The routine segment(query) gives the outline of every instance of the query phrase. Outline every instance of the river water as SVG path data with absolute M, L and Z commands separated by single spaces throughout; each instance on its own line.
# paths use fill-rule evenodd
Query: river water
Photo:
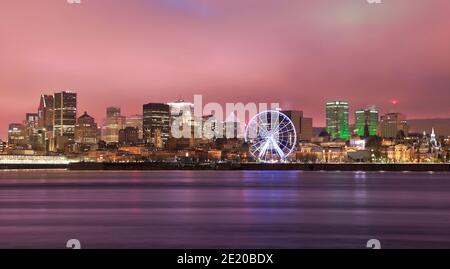
M 0 171 L 0 248 L 64 248 L 68 239 L 78 239 L 84 248 L 241 248 L 247 249 L 270 248 L 365 248 L 368 239 L 378 239 L 384 248 L 450 248 L 450 173 L 332 172 L 270 171 L 189 171 L 85 172 L 57 170 L 51 171 Z

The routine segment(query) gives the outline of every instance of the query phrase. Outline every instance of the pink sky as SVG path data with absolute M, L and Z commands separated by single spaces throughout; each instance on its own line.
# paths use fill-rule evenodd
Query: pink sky
M 100 122 L 108 105 L 121 106 L 124 114 L 141 113 L 142 103 L 173 101 L 181 96 L 189 100 L 196 94 L 203 94 L 205 102 L 279 102 L 284 109 L 303 109 L 306 115 L 314 117 L 315 125 L 324 125 L 324 102 L 336 99 L 350 101 L 352 111 L 363 106 L 377 105 L 383 114 L 390 109 L 390 100 L 399 99 L 398 109 L 412 118 L 450 117 L 450 0 L 383 0 L 383 4 L 369 4 L 365 0 L 82 0 L 82 4 L 69 4 L 64 0 L 15 0 L 0 2 L 0 89 L 2 101 L 0 117 L 0 137 L 5 138 L 8 123 L 22 121 L 26 112 L 36 112 L 40 94 L 70 89 L 79 93 L 79 114 L 86 110 Z

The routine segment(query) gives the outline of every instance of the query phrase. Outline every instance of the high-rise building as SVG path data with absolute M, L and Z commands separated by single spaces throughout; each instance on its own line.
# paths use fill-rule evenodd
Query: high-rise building
M 119 131 L 124 128 L 125 122 L 125 117 L 121 115 L 121 109 L 118 107 L 108 107 L 107 110 L 107 116 L 104 122 L 102 129 L 102 140 L 106 142 L 107 143 L 118 143 L 119 141 Z
M 185 101 L 180 99 L 174 102 L 168 104 L 170 108 L 170 112 L 172 119 L 174 119 L 180 116 L 182 120 L 181 123 L 185 123 L 191 125 L 193 125 L 192 124 L 194 120 L 194 104 Z
M 301 141 L 309 141 L 313 138 L 313 133 L 312 118 L 305 118 L 303 114 L 303 111 L 289 110 L 290 111 L 282 111 L 282 113 L 286 115 L 292 122 L 294 126 L 295 130 L 297 134 L 297 144 Z
M 54 135 L 53 131 L 54 119 L 54 95 L 41 95 L 40 99 L 40 103 L 38 109 L 38 127 L 39 131 L 44 137 L 44 146 L 46 151 L 54 150 Z
M 179 130 L 184 138 L 190 138 L 193 144 L 196 130 L 201 131 L 202 118 L 196 118 L 194 114 L 194 104 L 181 99 L 174 102 L 168 104 L 170 108 L 171 121 L 170 123 L 171 129 L 176 120 L 179 127 Z M 187 130 L 183 129 L 187 127 Z
M 56 93 L 54 95 L 54 120 L 53 129 L 54 137 L 56 142 L 55 144 L 56 150 L 64 150 L 66 145 L 66 144 L 74 142 L 74 137 L 76 120 L 77 112 L 77 94 L 73 92 L 67 91 Z
M 300 132 L 301 138 L 300 136 L 301 141 L 311 141 L 314 135 L 313 128 L 313 118 L 303 117 L 301 119 L 301 125 Z
M 326 129 L 328 133 L 332 139 L 340 139 L 347 140 L 350 138 L 349 125 L 349 102 L 335 101 L 337 102 L 330 102 L 326 103 Z
M 38 127 L 41 129 L 46 129 L 46 131 L 53 131 L 54 109 L 54 96 L 50 95 L 41 95 L 39 108 L 38 109 Z
M 355 114 L 355 134 L 361 137 L 376 136 L 377 134 L 379 118 L 379 111 L 374 108 L 370 108 L 368 109 L 361 109 L 356 111 Z
M 26 149 L 27 143 L 25 130 L 25 126 L 23 124 L 17 123 L 13 123 L 9 125 L 8 134 L 8 144 L 10 148 L 19 149 Z
M 132 127 L 137 129 L 138 131 L 138 138 L 139 140 L 143 140 L 143 116 L 141 115 L 130 115 L 132 116 L 127 116 L 125 120 L 125 128 L 128 127 Z
M 24 124 L 26 140 L 27 145 L 32 149 L 36 151 L 45 151 L 46 149 L 46 131 L 43 129 L 39 128 L 39 118 L 38 113 L 27 113 L 25 119 Z
M 384 138 L 395 138 L 402 135 L 407 136 L 409 132 L 409 128 L 407 122 L 406 116 L 404 114 L 398 113 L 389 113 L 387 114 L 382 116 L 380 120 L 379 127 L 379 135 Z
M 119 144 L 121 145 L 130 146 L 138 144 L 139 140 L 138 136 L 139 132 L 140 131 L 136 128 L 132 127 L 126 127 L 125 129 L 121 129 L 119 132 Z
M 161 103 L 149 103 L 144 105 L 143 106 L 143 118 L 144 140 L 147 145 L 157 148 L 162 148 L 166 147 L 168 139 L 170 135 L 170 109 L 169 105 Z
M 77 122 L 75 126 L 75 142 L 81 145 L 93 145 L 97 144 L 98 140 L 97 138 L 98 134 L 98 128 L 97 123 L 96 123 L 94 118 L 87 114 L 87 112 L 83 112 L 85 113 L 77 119 Z

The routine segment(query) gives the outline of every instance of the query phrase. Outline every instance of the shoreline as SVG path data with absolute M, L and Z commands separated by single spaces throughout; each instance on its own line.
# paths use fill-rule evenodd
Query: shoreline
M 70 164 L 0 164 L 0 170 L 35 170 L 64 169 L 72 171 L 119 171 L 174 170 L 194 170 L 199 171 L 203 170 L 210 171 L 267 171 L 279 170 L 302 171 L 367 171 L 380 172 L 384 171 L 391 172 L 403 172 L 407 171 L 414 172 L 450 172 L 450 164 L 356 164 L 306 164 L 298 163 L 276 164 L 247 163 L 237 164 L 224 163 L 220 164 L 190 165 L 183 165 L 175 163 L 72 163 Z

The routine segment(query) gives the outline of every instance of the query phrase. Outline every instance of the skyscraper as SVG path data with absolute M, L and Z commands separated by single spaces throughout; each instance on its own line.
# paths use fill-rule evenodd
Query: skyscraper
M 54 150 L 54 135 L 53 131 L 54 121 L 54 95 L 41 95 L 40 99 L 40 103 L 38 109 L 38 124 L 39 132 L 41 132 L 44 137 L 44 146 L 47 151 Z
M 288 111 L 282 111 L 282 113 L 286 115 L 293 123 L 295 130 L 297 134 L 297 143 L 301 141 L 309 141 L 311 140 L 313 135 L 312 118 L 305 118 L 303 115 L 303 111 L 290 110 Z
M 54 109 L 54 96 L 50 95 L 41 95 L 39 108 L 38 109 L 38 127 L 41 129 L 45 129 L 48 131 L 53 131 Z
M 403 135 L 407 136 L 409 132 L 409 129 L 405 115 L 400 113 L 389 113 L 387 114 L 382 116 L 380 121 L 379 128 L 379 133 L 381 137 L 386 138 L 395 138 L 399 136 L 399 135 Z
M 171 128 L 175 120 L 178 123 L 179 129 L 182 134 L 191 134 L 187 137 L 183 136 L 183 138 L 190 138 L 192 144 L 194 141 L 194 134 L 196 130 L 201 130 L 201 126 L 202 120 L 201 118 L 196 118 L 194 114 L 194 104 L 181 99 L 174 102 L 168 104 L 170 108 L 170 112 L 171 120 L 170 124 Z
M 335 101 L 337 102 L 330 102 L 326 103 L 326 129 L 332 139 L 342 139 L 347 140 L 350 138 L 349 127 L 349 102 Z
M 75 142 L 82 145 L 95 145 L 98 141 L 97 142 L 98 127 L 96 122 L 95 124 L 95 119 L 89 115 L 88 115 L 86 111 L 84 114 L 77 119 L 77 122 L 75 126 Z
M 39 128 L 39 118 L 38 113 L 27 113 L 25 119 L 24 123 L 26 140 L 27 141 L 27 145 L 31 146 L 31 149 L 38 151 L 42 151 L 46 150 L 46 142 L 45 138 L 46 138 L 45 132 L 43 129 Z
M 66 144 L 73 142 L 74 137 L 76 120 L 77 110 L 77 94 L 73 92 L 67 91 L 56 93 L 54 95 L 54 119 L 53 130 L 55 141 L 56 150 L 63 150 Z
M 151 103 L 143 105 L 143 118 L 144 140 L 147 145 L 157 148 L 162 148 L 166 147 L 168 139 L 170 135 L 170 109 L 169 105 L 160 103 Z
M 130 115 L 132 116 L 127 116 L 125 120 L 125 128 L 128 127 L 132 127 L 137 129 L 138 131 L 138 140 L 143 140 L 143 116 L 141 115 Z
M 27 142 L 26 139 L 25 128 L 23 124 L 16 123 L 12 123 L 9 125 L 8 134 L 8 144 L 10 148 L 17 149 L 26 149 Z
M 361 109 L 356 111 L 355 114 L 355 134 L 361 137 L 372 136 L 376 136 L 377 134 L 379 118 L 379 112 L 374 108 L 371 108 L 367 109 Z
M 119 131 L 124 128 L 125 122 L 125 117 L 121 115 L 121 109 L 118 107 L 108 107 L 107 110 L 107 116 L 104 122 L 102 129 L 102 140 L 106 142 L 107 143 L 118 143 L 119 141 Z

